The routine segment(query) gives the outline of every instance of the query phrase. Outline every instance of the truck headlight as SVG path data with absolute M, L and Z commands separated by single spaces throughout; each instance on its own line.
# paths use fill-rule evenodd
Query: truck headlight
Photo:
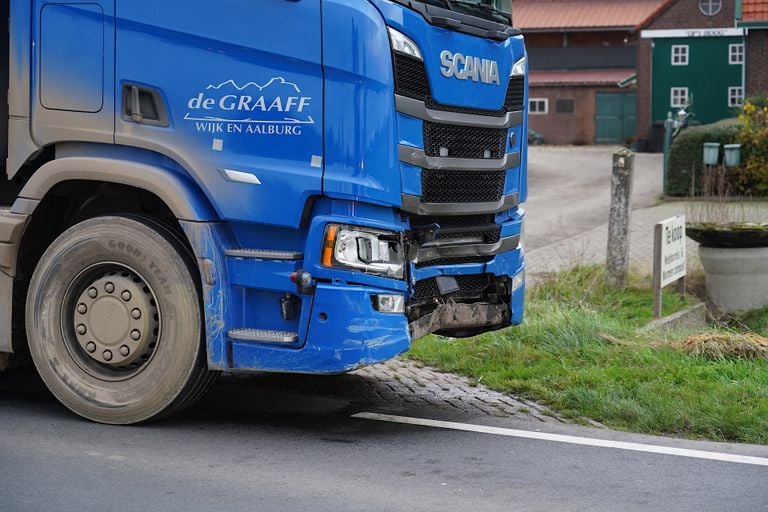
M 526 72 L 527 66 L 527 58 L 523 57 L 516 62 L 514 64 L 511 71 L 510 76 L 513 77 L 520 76 L 524 76 Z
M 404 277 L 405 260 L 402 247 L 398 233 L 344 225 L 331 224 L 327 226 L 324 237 L 322 256 L 322 266 L 336 268 L 345 268 L 373 274 L 401 279 Z
M 420 49 L 414 41 L 402 33 L 390 27 L 388 27 L 392 48 L 396 52 L 415 58 L 419 60 L 424 60 Z

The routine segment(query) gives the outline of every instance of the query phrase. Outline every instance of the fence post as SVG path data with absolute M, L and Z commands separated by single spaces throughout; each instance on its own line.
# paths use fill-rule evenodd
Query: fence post
M 606 271 L 606 285 L 617 287 L 626 287 L 628 281 L 629 265 L 631 198 L 633 185 L 634 153 L 625 148 L 623 148 L 613 155 L 612 190 L 609 224 Z

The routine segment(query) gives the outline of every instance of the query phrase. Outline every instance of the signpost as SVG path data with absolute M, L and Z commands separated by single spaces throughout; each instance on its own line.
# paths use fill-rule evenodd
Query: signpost
M 654 249 L 654 318 L 662 318 L 662 292 L 665 287 L 676 282 L 678 283 L 678 290 L 681 295 L 685 295 L 687 265 L 685 223 L 685 216 L 680 215 L 661 222 L 655 226 Z

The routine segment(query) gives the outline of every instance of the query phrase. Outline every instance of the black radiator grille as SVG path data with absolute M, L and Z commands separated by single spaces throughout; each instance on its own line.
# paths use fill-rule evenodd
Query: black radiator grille
M 507 114 L 507 110 L 506 106 L 496 111 L 476 109 L 474 108 L 463 107 L 444 105 L 436 102 L 430 97 L 428 97 L 425 103 L 427 108 L 431 110 L 448 112 L 462 114 L 468 114 L 492 117 L 503 117 Z
M 429 96 L 430 88 L 425 67 L 423 62 L 413 58 L 399 54 L 394 54 L 395 82 L 396 94 L 421 100 L 425 100 Z
M 411 216 L 411 225 L 415 227 L 437 224 L 441 228 L 436 237 L 437 241 L 455 240 L 463 238 L 475 238 L 479 240 L 475 243 L 490 244 L 498 243 L 501 239 L 501 226 L 495 223 L 495 217 L 492 213 L 487 215 L 435 216 Z M 486 263 L 492 260 L 492 256 L 471 256 L 467 257 L 448 257 L 417 262 L 417 269 L 431 266 L 479 263 Z
M 416 268 L 419 269 L 435 266 L 442 266 L 459 265 L 470 264 L 487 263 L 493 260 L 494 256 L 471 256 L 469 257 L 465 257 L 443 258 L 426 261 L 420 261 L 416 264 Z
M 492 283 L 490 274 L 479 274 L 475 275 L 464 275 L 454 276 L 460 289 L 459 291 L 443 296 L 443 298 L 459 296 L 480 298 L 486 290 Z M 422 280 L 417 282 L 414 288 L 414 298 L 417 300 L 423 300 L 440 297 L 440 292 L 438 287 L 436 278 Z
M 524 77 L 512 77 L 507 91 L 505 106 L 506 110 L 514 112 L 524 110 L 524 94 L 525 84 Z
M 484 215 L 468 215 L 446 216 L 411 216 L 411 225 L 419 227 L 433 224 L 437 224 L 444 228 L 452 228 L 473 227 L 487 225 L 496 223 L 494 214 L 486 214 Z
M 494 215 L 489 215 L 442 216 L 415 216 L 411 218 L 411 224 L 415 227 L 437 224 L 440 228 L 435 240 L 450 240 L 462 238 L 482 238 L 484 244 L 494 244 L 500 241 L 501 237 L 501 226 L 495 223 Z
M 429 203 L 463 203 L 498 202 L 503 196 L 506 178 L 506 171 L 444 171 L 423 169 L 422 174 L 422 193 L 423 201 Z
M 495 159 L 503 158 L 506 148 L 506 139 L 507 131 L 503 129 L 481 128 L 431 123 L 425 121 L 423 129 L 425 154 L 434 158 L 439 156 L 455 158 L 482 159 L 486 158 Z M 441 154 L 441 149 L 447 149 L 447 154 Z

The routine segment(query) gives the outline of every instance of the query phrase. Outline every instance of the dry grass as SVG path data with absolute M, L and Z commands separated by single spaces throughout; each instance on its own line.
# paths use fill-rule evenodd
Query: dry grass
M 754 333 L 711 332 L 704 334 L 700 334 L 688 337 L 682 343 L 682 349 L 692 355 L 704 357 L 711 360 L 738 359 L 768 359 L 768 339 Z

